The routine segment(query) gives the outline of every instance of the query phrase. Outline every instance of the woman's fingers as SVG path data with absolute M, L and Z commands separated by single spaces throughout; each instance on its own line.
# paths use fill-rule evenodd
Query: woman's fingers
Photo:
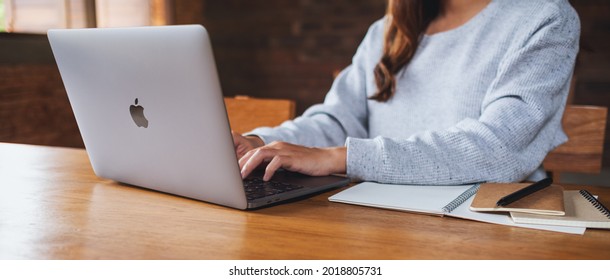
M 285 161 L 286 157 L 280 156 L 281 155 L 277 155 L 275 156 L 274 156 L 265 169 L 265 173 L 263 177 L 264 182 L 265 181 L 269 181 L 275 173 L 279 168 L 283 167 L 283 160 Z
M 260 160 L 260 156 L 255 156 L 255 154 L 260 153 L 261 148 L 257 148 L 259 149 L 255 149 L 248 152 L 239 160 L 239 164 L 242 178 L 247 178 L 250 174 L 262 161 L 258 161 Z
M 242 178 L 245 178 L 260 165 L 266 162 L 273 164 L 271 167 L 267 166 L 263 180 L 269 180 L 278 169 L 285 166 L 285 162 L 282 162 L 282 158 L 293 153 L 293 149 L 289 149 L 297 146 L 279 142 L 275 142 L 268 145 L 254 149 L 246 153 L 239 161 Z
M 233 131 L 231 131 L 234 144 L 234 147 L 238 158 L 240 158 L 248 151 L 252 149 L 252 148 L 249 142 L 245 137 L 240 134 Z
M 262 140 L 256 136 L 244 136 L 231 130 L 235 150 L 238 158 L 242 157 L 249 151 L 256 148 L 264 145 Z

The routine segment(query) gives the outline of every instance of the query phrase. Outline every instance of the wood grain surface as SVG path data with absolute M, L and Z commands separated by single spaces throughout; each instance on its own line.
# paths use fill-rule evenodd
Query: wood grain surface
M 339 189 L 297 201 L 253 211 L 242 211 L 125 185 L 96 177 L 91 168 L 85 151 L 81 149 L 61 148 L 0 143 L 0 259 L 610 259 L 610 231 L 589 229 L 583 236 L 496 225 L 447 217 L 430 216 L 329 202 L 327 198 Z M 604 204 L 610 205 L 610 189 L 595 187 L 583 187 L 599 197 Z

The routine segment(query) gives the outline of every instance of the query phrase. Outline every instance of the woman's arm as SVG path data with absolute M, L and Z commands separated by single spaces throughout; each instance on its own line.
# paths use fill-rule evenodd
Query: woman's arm
M 352 178 L 389 183 L 436 184 L 458 184 L 482 181 L 508 182 L 523 180 L 540 166 L 547 153 L 567 139 L 561 131 L 561 121 L 578 47 L 580 25 L 576 13 L 566 9 L 549 13 L 551 17 L 543 20 L 533 28 L 527 39 L 508 53 L 502 60 L 495 79 L 488 89 L 482 105 L 480 118 L 476 119 L 465 119 L 447 130 L 421 132 L 407 139 L 393 139 L 381 137 L 373 139 L 347 138 L 347 174 Z
M 233 136 L 242 171 L 242 176 L 246 178 L 260 163 L 269 163 L 266 168 L 265 179 L 269 179 L 276 170 L 281 167 L 289 170 L 311 175 L 325 175 L 335 173 L 345 173 L 346 167 L 346 149 L 343 145 L 348 136 L 363 138 L 368 137 L 368 119 L 367 102 L 368 90 L 366 85 L 375 63 L 381 55 L 381 47 L 384 18 L 372 25 L 352 60 L 352 64 L 341 72 L 335 80 L 323 104 L 316 105 L 308 109 L 302 116 L 274 128 L 257 128 L 245 136 L 237 135 Z

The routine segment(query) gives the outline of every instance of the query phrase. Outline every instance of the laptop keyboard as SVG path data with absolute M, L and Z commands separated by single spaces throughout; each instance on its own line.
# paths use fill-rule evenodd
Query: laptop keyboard
M 261 179 L 263 178 L 258 178 L 250 178 L 244 179 L 244 185 L 246 193 L 247 199 L 251 200 L 273 195 L 304 188 L 301 186 L 280 182 L 268 181 L 266 182 Z

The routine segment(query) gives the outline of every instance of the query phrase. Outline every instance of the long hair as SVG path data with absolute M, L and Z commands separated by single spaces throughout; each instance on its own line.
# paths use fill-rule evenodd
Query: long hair
M 382 102 L 389 100 L 394 94 L 396 86 L 395 75 L 410 62 L 414 55 L 423 35 L 431 21 L 439 14 L 440 8 L 440 0 L 389 0 L 386 15 L 387 20 L 384 38 L 383 54 L 380 61 L 375 67 L 374 72 L 375 79 L 378 90 L 370 99 L 376 100 Z

